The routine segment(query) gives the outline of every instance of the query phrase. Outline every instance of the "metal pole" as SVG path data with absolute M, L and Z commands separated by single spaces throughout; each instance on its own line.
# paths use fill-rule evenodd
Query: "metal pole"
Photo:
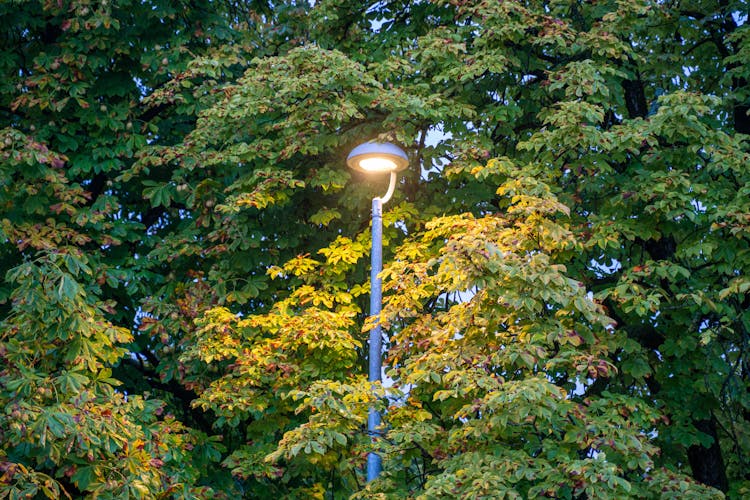
M 381 328 L 378 320 L 381 311 L 382 299 L 381 281 L 378 276 L 382 269 L 382 200 L 375 197 L 372 201 L 372 237 L 371 270 L 370 282 L 371 286 L 370 303 L 370 315 L 375 318 L 375 326 L 370 330 L 369 349 L 369 382 L 375 382 L 381 381 L 381 359 L 382 341 Z M 372 451 L 368 454 L 367 467 L 367 481 L 369 482 L 377 478 L 381 470 L 381 457 Z M 368 417 L 368 431 L 374 442 L 379 433 L 378 428 L 381 422 L 381 416 L 375 408 L 370 407 Z

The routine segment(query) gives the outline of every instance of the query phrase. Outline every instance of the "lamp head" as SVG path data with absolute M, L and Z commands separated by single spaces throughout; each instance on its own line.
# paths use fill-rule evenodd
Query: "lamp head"
M 350 168 L 367 173 L 387 173 L 401 171 L 408 167 L 408 157 L 405 152 L 395 145 L 391 143 L 386 143 L 368 142 L 355 147 L 350 153 L 347 158 L 347 164 Z

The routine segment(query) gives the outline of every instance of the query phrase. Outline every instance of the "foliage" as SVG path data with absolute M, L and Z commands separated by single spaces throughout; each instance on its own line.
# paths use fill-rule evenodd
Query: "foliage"
M 274 2 L 23 0 L 1 4 L 0 161 L 0 498 L 219 498 L 233 496 L 252 498 L 628 498 L 743 498 L 750 490 L 750 280 L 750 173 L 747 6 L 745 1 L 504 1 Z M 366 382 L 366 338 L 376 318 L 368 318 L 369 202 L 386 184 L 345 170 L 346 152 L 370 139 L 395 141 L 409 151 L 410 161 L 384 214 L 384 310 L 378 319 L 385 331 L 387 384 Z M 375 482 L 364 482 L 366 454 L 380 453 L 385 471 Z M 364 431 L 371 406 L 383 413 L 383 430 L 374 440 Z

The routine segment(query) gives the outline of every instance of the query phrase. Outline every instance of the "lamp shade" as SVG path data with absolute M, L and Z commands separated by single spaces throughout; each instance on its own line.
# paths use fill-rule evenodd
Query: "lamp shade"
M 395 172 L 403 170 L 408 166 L 408 157 L 404 151 L 397 146 L 391 143 L 386 143 L 368 142 L 355 147 L 350 153 L 347 158 L 347 164 L 350 168 L 367 173 L 384 173 Z

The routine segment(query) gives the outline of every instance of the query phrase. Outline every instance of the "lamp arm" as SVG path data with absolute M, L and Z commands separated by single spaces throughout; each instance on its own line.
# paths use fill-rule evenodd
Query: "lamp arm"
M 395 190 L 396 180 L 397 176 L 395 171 L 390 171 L 390 177 L 389 186 L 386 194 L 381 198 L 381 202 L 384 204 L 390 200 Z

